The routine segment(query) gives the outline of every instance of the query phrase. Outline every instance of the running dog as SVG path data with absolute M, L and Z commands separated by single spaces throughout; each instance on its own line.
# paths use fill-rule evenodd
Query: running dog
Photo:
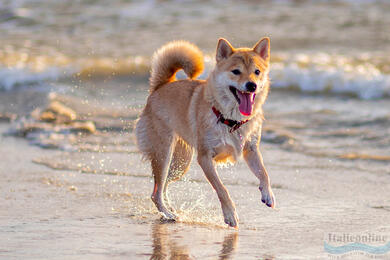
M 154 178 L 154 189 L 151 197 L 157 208 L 167 220 L 178 219 L 172 211 L 166 193 L 168 184 L 179 179 L 188 171 L 194 152 L 197 151 L 197 160 L 211 185 L 215 190 L 221 203 L 225 224 L 238 228 L 238 217 L 233 203 L 227 190 L 221 181 L 216 170 L 216 164 L 233 163 L 243 156 L 251 170 L 260 181 L 261 201 L 270 207 L 275 208 L 275 200 L 259 148 L 263 118 L 262 106 L 269 92 L 270 38 L 264 37 L 251 48 L 234 48 L 226 39 L 219 39 L 216 52 L 216 65 L 206 81 L 196 79 L 203 70 L 203 56 L 200 50 L 193 44 L 183 41 L 170 42 L 157 50 L 152 59 L 150 83 L 150 93 L 145 107 L 136 125 L 136 134 L 138 147 L 145 157 L 150 161 Z M 176 80 L 175 75 L 181 68 L 189 79 Z

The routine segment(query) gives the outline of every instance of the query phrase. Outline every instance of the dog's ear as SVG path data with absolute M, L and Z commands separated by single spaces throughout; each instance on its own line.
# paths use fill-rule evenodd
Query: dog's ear
M 270 40 L 268 37 L 264 37 L 255 44 L 253 48 L 253 51 L 258 54 L 265 60 L 268 61 L 270 57 Z
M 234 51 L 234 49 L 232 46 L 226 39 L 220 38 L 217 45 L 216 57 L 216 61 L 218 62 L 229 57 Z

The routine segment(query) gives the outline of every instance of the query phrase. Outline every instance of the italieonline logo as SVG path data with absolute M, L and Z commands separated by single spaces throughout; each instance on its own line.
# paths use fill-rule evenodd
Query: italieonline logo
M 324 251 L 332 255 L 340 255 L 362 253 L 367 255 L 376 256 L 390 254 L 390 237 L 388 234 L 370 233 L 326 233 L 324 239 Z

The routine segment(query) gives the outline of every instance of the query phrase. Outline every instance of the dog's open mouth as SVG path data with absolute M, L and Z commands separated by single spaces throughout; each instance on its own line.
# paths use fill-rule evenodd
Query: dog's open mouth
M 232 86 L 229 86 L 229 88 L 232 93 L 236 99 L 239 105 L 239 107 L 240 113 L 244 115 L 245 116 L 249 116 L 251 115 L 253 111 L 254 101 L 256 94 L 252 92 L 243 92 Z

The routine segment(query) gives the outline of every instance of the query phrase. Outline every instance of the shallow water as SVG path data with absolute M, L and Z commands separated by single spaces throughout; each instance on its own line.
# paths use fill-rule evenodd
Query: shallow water
M 9 259 L 28 259 L 61 257 L 69 259 L 155 258 L 248 259 L 254 258 L 277 259 L 317 259 L 328 257 L 323 247 L 326 232 L 367 232 L 390 234 L 390 105 L 389 46 L 390 4 L 385 1 L 247 1 L 239 2 L 211 1 L 201 4 L 195 1 L 112 1 L 110 5 L 98 0 L 66 4 L 61 1 L 2 1 L 0 8 L 0 113 L 1 194 L 0 256 Z M 148 92 L 147 81 L 150 57 L 154 50 L 168 40 L 183 38 L 198 44 L 205 53 L 206 70 L 202 77 L 206 77 L 213 65 L 213 51 L 218 37 L 222 36 L 241 46 L 251 45 L 264 35 L 271 36 L 272 46 L 271 93 L 264 107 L 266 119 L 264 126 L 261 148 L 277 201 L 277 210 L 272 210 L 261 204 L 257 181 L 242 161 L 233 167 L 219 169 L 221 177 L 236 204 L 241 226 L 238 231 L 227 228 L 223 221 L 218 199 L 195 160 L 184 180 L 171 184 L 169 196 L 180 218 L 179 223 L 161 223 L 158 213 L 150 199 L 153 185 L 150 167 L 142 158 L 135 145 L 134 122 L 145 103 Z M 62 106 L 53 112 L 53 103 Z

